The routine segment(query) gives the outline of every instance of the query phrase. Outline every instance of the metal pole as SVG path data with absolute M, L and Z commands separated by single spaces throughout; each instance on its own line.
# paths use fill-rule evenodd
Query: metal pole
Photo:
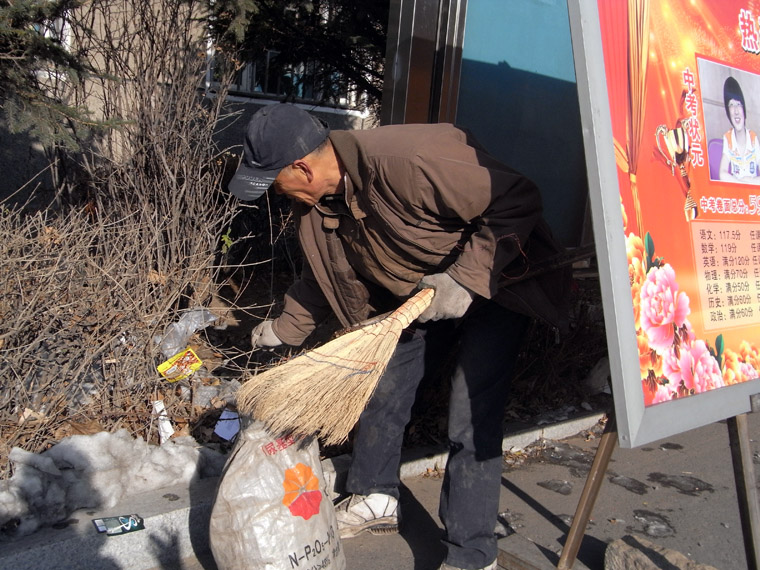
M 591 513 L 618 438 L 614 414 L 610 413 L 608 417 L 608 421 L 598 447 L 572 522 L 557 568 L 561 570 L 570 570 L 575 562 Z
M 760 510 L 754 472 L 752 452 L 750 446 L 746 413 L 726 419 L 729 436 L 737 495 L 741 520 L 748 570 L 758 570 L 760 563 Z

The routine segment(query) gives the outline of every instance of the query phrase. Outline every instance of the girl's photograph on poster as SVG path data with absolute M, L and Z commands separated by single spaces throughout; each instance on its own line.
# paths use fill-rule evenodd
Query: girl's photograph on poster
M 710 181 L 716 181 L 760 185 L 760 142 L 757 134 L 760 130 L 760 76 L 703 58 L 698 57 L 697 61 L 707 147 L 707 157 Z

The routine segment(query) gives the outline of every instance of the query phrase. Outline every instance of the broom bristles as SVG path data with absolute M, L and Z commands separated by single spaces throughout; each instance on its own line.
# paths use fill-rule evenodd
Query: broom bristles
M 434 293 L 432 289 L 424 289 L 409 299 L 398 309 L 381 319 L 346 333 L 319 347 L 301 354 L 277 366 L 252 377 L 239 388 L 237 402 L 239 411 L 264 422 L 272 433 L 317 434 L 328 446 L 345 442 L 371 396 L 394 351 L 402 330 L 414 321 L 430 304 Z

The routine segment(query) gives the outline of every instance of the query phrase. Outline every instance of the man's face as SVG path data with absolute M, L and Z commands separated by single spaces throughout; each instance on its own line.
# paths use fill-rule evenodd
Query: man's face
M 280 171 L 273 184 L 276 193 L 311 206 L 317 204 L 319 200 L 329 189 L 325 180 L 314 167 L 303 160 L 299 160 Z
M 284 195 L 291 199 L 311 205 L 315 205 L 319 198 L 313 196 L 314 193 L 309 184 L 307 179 L 298 170 L 291 167 L 286 167 L 278 175 L 273 184 L 277 194 Z

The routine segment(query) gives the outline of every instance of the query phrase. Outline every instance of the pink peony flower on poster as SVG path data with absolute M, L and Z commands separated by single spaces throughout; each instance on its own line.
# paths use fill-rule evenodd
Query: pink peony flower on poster
M 671 400 L 673 398 L 674 392 L 668 389 L 668 386 L 658 383 L 657 388 L 655 392 L 652 400 L 652 404 L 656 404 Z
M 683 379 L 682 367 L 688 368 L 690 365 L 690 358 L 688 355 L 688 347 L 683 347 L 678 356 L 676 354 L 674 350 L 669 350 L 663 355 L 662 366 L 663 374 L 674 386 L 678 386 Z
M 709 351 L 704 341 L 698 340 L 687 350 L 683 350 L 681 357 L 681 376 L 686 387 L 696 393 L 700 393 L 724 386 L 724 380 L 717 361 Z
M 758 372 L 751 364 L 747 363 L 741 363 L 740 369 L 740 373 L 742 381 L 745 381 L 757 379 L 759 377 Z
M 663 266 L 650 270 L 642 287 L 640 299 L 641 325 L 647 336 L 651 347 L 661 354 L 673 346 L 675 339 L 675 328 L 683 326 L 690 311 L 688 297 L 684 292 L 679 292 L 674 270 L 669 263 Z
M 697 340 L 686 344 L 682 345 L 676 356 L 676 350 L 670 350 L 663 356 L 663 373 L 677 387 L 682 381 L 685 388 L 695 393 L 699 393 L 716 388 L 725 386 L 724 378 L 716 360 L 703 340 Z
M 681 342 L 689 346 L 693 344 L 696 339 L 696 335 L 693 330 L 690 321 L 686 320 L 682 327 L 679 331 Z

